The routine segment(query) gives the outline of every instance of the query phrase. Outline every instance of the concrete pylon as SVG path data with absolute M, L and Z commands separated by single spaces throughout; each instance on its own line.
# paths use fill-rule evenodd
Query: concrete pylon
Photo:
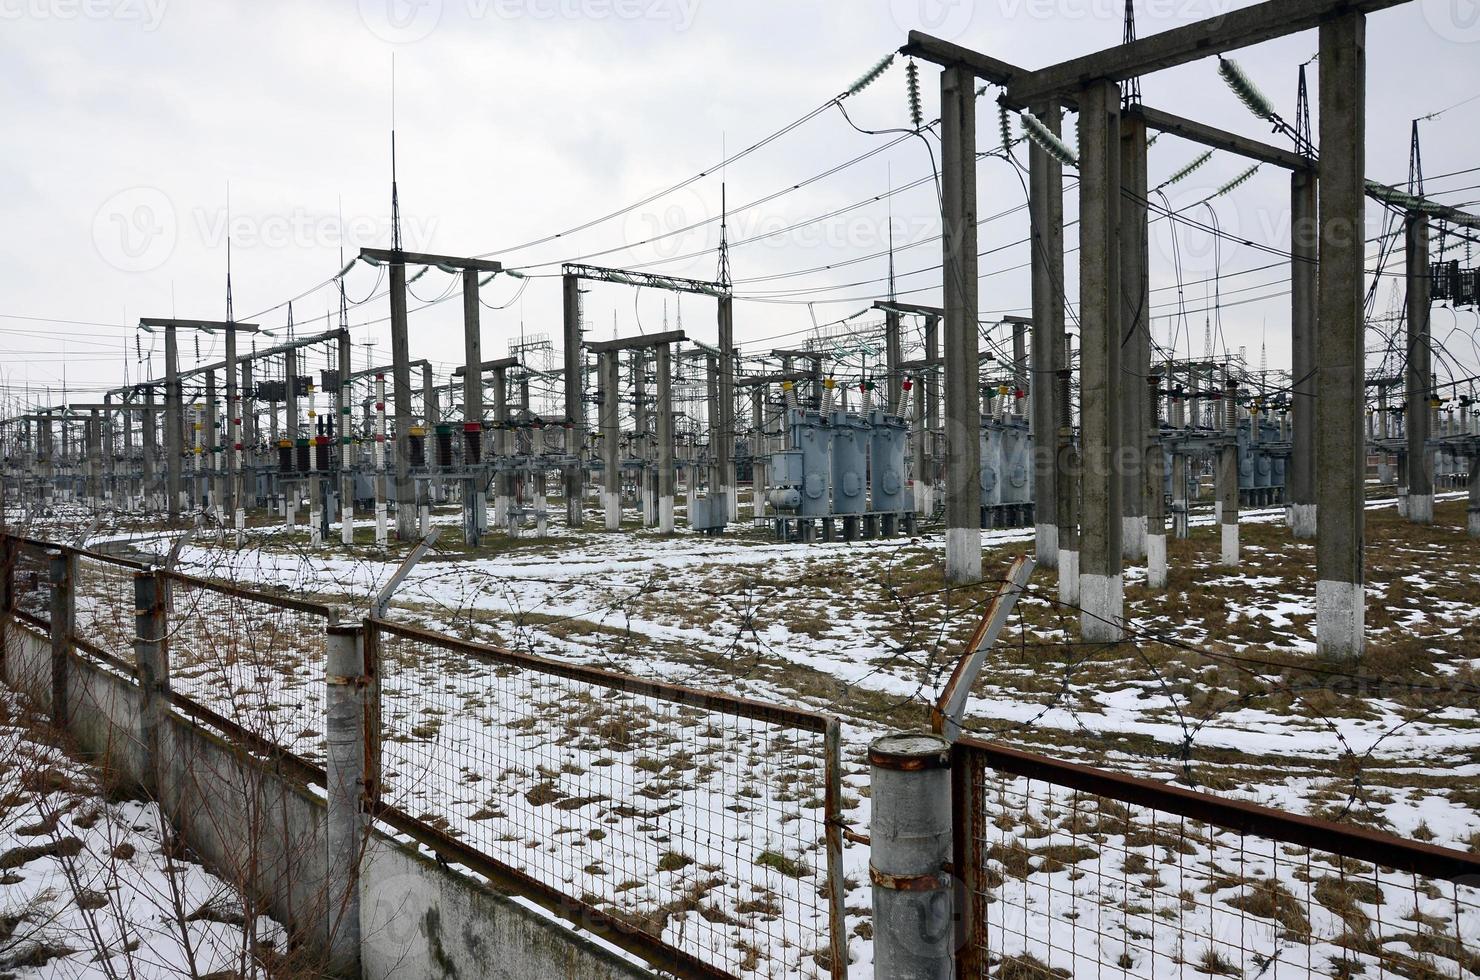
M 975 75 L 963 66 L 951 66 L 941 72 L 944 312 L 945 325 L 946 485 L 945 580 L 951 584 L 971 584 L 981 579 L 980 448 L 978 296 L 977 268 Z
M 1121 327 L 1121 444 L 1125 451 L 1117 458 L 1122 484 L 1122 553 L 1126 560 L 1138 560 L 1146 556 L 1147 505 L 1145 499 L 1146 384 L 1150 369 L 1149 239 L 1147 205 L 1147 132 L 1144 120 L 1135 114 L 1121 119 L 1119 144 L 1121 196 L 1119 203 L 1119 232 Z
M 1082 504 L 1080 546 L 1080 637 L 1087 642 L 1119 642 L 1123 636 L 1123 478 L 1117 465 L 1122 457 L 1121 388 L 1121 280 L 1119 260 L 1120 160 L 1120 91 L 1116 84 L 1101 79 L 1080 89 L 1080 197 L 1081 384 Z
M 1288 522 L 1294 537 L 1307 539 L 1315 537 L 1317 510 L 1315 488 L 1317 404 L 1316 367 L 1315 354 L 1318 322 L 1317 267 L 1319 239 L 1317 204 L 1318 180 L 1314 170 L 1300 170 L 1291 174 L 1291 284 L 1292 396 L 1291 402 L 1292 446 L 1287 478 Z
M 1059 465 L 1056 378 L 1065 365 L 1064 300 L 1063 176 L 1060 162 L 1036 143 L 1029 143 L 1030 210 L 1032 246 L 1031 263 L 1032 307 L 1030 406 L 1034 459 L 1035 549 L 1039 567 L 1057 568 L 1060 549 L 1057 495 L 1069 489 L 1062 485 Z M 1056 99 L 1034 108 L 1035 114 L 1054 134 L 1060 131 L 1062 111 Z
M 1318 389 L 1316 445 L 1317 519 L 1316 647 L 1322 656 L 1349 660 L 1360 657 L 1364 647 L 1364 566 L 1363 562 L 1365 455 L 1365 274 L 1364 270 L 1365 160 L 1365 15 L 1348 11 L 1323 22 L 1319 29 L 1319 119 L 1321 162 L 1319 179 L 1320 273 L 1318 286 L 1320 331 L 1317 336 Z
M 1407 491 L 1406 519 L 1419 524 L 1432 524 L 1434 507 L 1433 454 L 1427 447 L 1431 426 L 1431 407 L 1434 395 L 1431 385 L 1431 367 L 1430 308 L 1431 276 L 1428 257 L 1429 229 L 1427 217 L 1417 212 L 1410 212 L 1405 216 L 1406 314 L 1405 420 Z

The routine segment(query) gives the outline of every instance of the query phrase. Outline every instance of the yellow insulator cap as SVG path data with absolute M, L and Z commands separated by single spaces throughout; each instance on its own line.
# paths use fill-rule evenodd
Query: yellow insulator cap
M 789 380 L 784 380 L 781 385 L 783 392 L 788 392 L 794 389 L 794 383 Z
M 835 378 L 829 377 L 824 380 L 824 388 L 830 390 L 836 387 Z

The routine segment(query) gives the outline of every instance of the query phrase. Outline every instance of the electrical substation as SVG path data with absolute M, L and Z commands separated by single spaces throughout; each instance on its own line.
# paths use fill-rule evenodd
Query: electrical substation
M 373 242 L 341 240 L 319 284 L 238 317 L 251 252 L 224 236 L 224 315 L 161 301 L 123 323 L 124 370 L 98 381 L 0 385 L 0 679 L 149 807 L 244 897 L 250 916 L 202 906 L 187 922 L 253 920 L 324 976 L 879 977 L 1458 977 L 1480 975 L 1480 646 L 1480 205 L 1453 137 L 1480 99 L 1480 75 L 1391 92 L 1391 64 L 1369 58 L 1369 25 L 1438 15 L 1404 0 L 1263 0 L 1148 32 L 1128 0 L 1111 4 L 1112 45 L 1030 69 L 992 31 L 898 28 L 852 83 L 805 114 L 705 167 L 623 204 L 620 155 L 592 136 L 591 188 L 518 187 L 542 226 L 515 248 L 449 234 L 406 236 L 406 197 L 440 179 L 439 154 L 398 136 L 394 60 L 387 160 L 366 164 L 389 218 Z M 885 232 L 788 266 L 754 247 L 875 212 Z M 234 942 L 246 975 L 271 975 L 273 944 Z M 871 160 L 866 195 L 813 186 Z M 1178 114 L 1168 77 L 1226 104 Z M 9 845 L 0 831 L 0 869 L 65 854 Z M 1368 158 L 1401 142 L 1406 180 Z M 54 936 L 25 955 L 62 960 L 77 953 Z M 306 880 L 335 903 L 305 911 Z M 567 210 L 575 199 L 602 201 L 596 218 Z M 505 192 L 498 153 L 481 179 Z

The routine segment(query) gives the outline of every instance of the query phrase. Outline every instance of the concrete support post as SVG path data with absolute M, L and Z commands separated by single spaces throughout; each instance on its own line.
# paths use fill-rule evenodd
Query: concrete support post
M 1146 556 L 1145 446 L 1148 411 L 1144 403 L 1150 369 L 1150 345 L 1149 244 L 1147 202 L 1147 133 L 1144 121 L 1135 115 L 1122 119 L 1119 144 L 1121 194 L 1119 204 L 1119 237 L 1121 328 L 1122 343 L 1120 405 L 1122 454 L 1118 455 L 1122 490 L 1122 554 L 1126 560 L 1137 560 Z
M 141 449 L 141 495 L 143 499 L 143 507 L 146 512 L 157 508 L 156 500 L 157 424 L 157 410 L 155 406 L 155 394 L 153 385 L 144 389 L 144 410 L 142 414 Z
M 674 531 L 674 514 L 676 483 L 674 460 L 674 420 L 672 394 L 671 347 L 666 343 L 655 346 L 656 397 L 655 402 L 657 455 L 657 494 L 658 528 L 660 533 L 669 534 Z
M 1220 450 L 1218 464 L 1218 482 L 1221 505 L 1220 520 L 1220 564 L 1230 567 L 1238 567 L 1240 558 L 1239 517 L 1238 410 L 1236 381 L 1229 379 L 1226 384 L 1224 396 L 1221 405 L 1225 441 Z M 1257 418 L 1252 422 L 1257 425 Z
M 221 469 L 216 376 L 215 371 L 206 371 L 205 376 L 205 393 L 203 405 L 202 431 L 203 439 L 205 477 L 197 491 L 200 495 L 200 502 L 207 516 L 214 516 L 219 523 L 222 515 L 222 502 L 224 491 L 224 477 Z
M 1107 81 L 1094 81 L 1080 90 L 1080 137 L 1081 329 L 1081 424 L 1082 492 L 1080 578 L 1081 638 L 1087 642 L 1118 642 L 1123 636 L 1122 476 L 1121 359 L 1122 344 L 1119 259 L 1120 153 L 1120 93 L 1117 85 Z
M 392 373 L 395 420 L 394 464 L 396 507 L 396 534 L 400 542 L 409 542 L 417 538 L 418 522 L 417 492 L 410 471 L 410 442 L 413 420 L 406 290 L 406 270 L 403 262 L 393 262 L 390 267 Z
M 953 853 L 950 744 L 936 734 L 902 733 L 878 738 L 869 746 L 871 811 L 870 826 L 870 872 L 872 892 L 875 976 L 887 980 L 938 978 L 944 980 L 954 975 L 955 923 L 952 878 L 943 870 Z
M 901 317 L 897 311 L 885 310 L 885 342 L 887 397 L 885 404 L 887 410 L 892 412 L 899 403 L 903 376 L 902 370 Z
M 1318 179 L 1313 169 L 1291 173 L 1291 314 L 1292 346 L 1291 453 L 1287 472 L 1289 525 L 1294 538 L 1315 538 L 1317 509 L 1315 492 L 1317 403 L 1316 366 L 1315 356 L 1318 326 L 1318 265 L 1320 230 L 1318 215 Z
M 1058 588 L 1060 602 L 1072 606 L 1079 602 L 1080 553 L 1079 548 L 1079 490 L 1082 474 L 1078 453 L 1074 444 L 1071 384 L 1073 370 L 1063 367 L 1055 375 L 1055 409 L 1053 417 L 1057 433 L 1055 468 L 1059 483 L 1055 500 L 1058 549 Z
M 1164 455 L 1160 441 L 1162 395 L 1160 388 L 1163 375 L 1154 371 L 1147 379 L 1147 421 L 1144 446 L 1145 472 L 1144 492 L 1146 500 L 1146 541 L 1147 585 L 1149 589 L 1160 590 L 1166 589 L 1168 576 L 1164 485 L 1166 472 Z
M 258 439 L 257 412 L 255 397 L 253 360 L 245 359 L 240 362 L 240 392 L 239 396 L 240 414 L 239 440 L 242 444 L 242 482 L 244 498 L 241 506 L 258 506 L 257 487 L 255 475 L 252 471 Z
M 146 789 L 157 793 L 159 775 L 163 761 L 160 746 L 159 733 L 168 709 L 170 684 L 166 645 L 166 609 L 164 590 L 168 587 L 162 575 L 155 572 L 136 572 L 134 577 L 135 623 L 134 653 L 141 698 L 141 706 L 138 718 L 140 743 L 144 749 L 146 760 L 143 773 Z
M 238 383 L 237 338 L 235 328 L 229 325 L 225 331 L 225 393 L 226 425 L 223 451 L 225 467 L 225 491 L 222 497 L 223 521 L 228 518 L 236 530 L 241 531 L 245 526 L 245 510 L 242 457 L 240 389 Z
M 609 531 L 621 530 L 621 482 L 619 366 L 617 351 L 604 351 L 598 355 L 598 382 L 601 397 L 599 421 L 601 442 L 602 478 L 602 503 L 605 529 Z
M 764 444 L 766 438 L 764 413 L 765 397 L 765 386 L 757 384 L 751 388 L 751 430 L 752 504 L 751 513 L 754 521 L 758 526 L 765 521 L 765 491 L 767 483 L 767 456 Z
M 385 378 L 383 372 L 376 372 L 375 377 L 375 430 L 374 434 L 375 498 L 375 543 L 382 548 L 388 544 L 387 473 L 386 444 Z
M 1411 211 L 1405 218 L 1405 253 L 1407 298 L 1406 323 L 1407 358 L 1404 377 L 1406 390 L 1405 423 L 1407 478 L 1407 518 L 1414 523 L 1429 524 L 1433 522 L 1434 493 L 1433 478 L 1434 465 L 1433 454 L 1427 447 L 1431 426 L 1431 404 L 1435 395 L 1431 386 L 1430 292 L 1432 280 L 1429 265 L 1429 225 L 1425 215 Z
M 1365 16 L 1349 11 L 1322 22 L 1319 32 L 1319 117 L 1321 164 L 1319 180 L 1320 250 L 1319 301 L 1317 439 L 1317 502 L 1318 506 L 1316 631 L 1318 653 L 1331 658 L 1356 659 L 1364 646 L 1364 511 L 1365 447 L 1363 421 L 1365 398 L 1364 220 L 1365 204 Z
M 483 426 L 483 389 L 478 270 L 465 268 L 462 274 L 464 337 L 463 409 L 464 463 L 467 473 L 462 481 L 461 493 L 462 519 L 464 542 L 470 548 L 478 548 L 484 522 L 479 512 L 485 505 L 481 490 L 482 482 L 472 472 L 481 465 Z
M 922 371 L 912 380 L 912 414 L 910 436 L 911 474 L 915 512 L 924 518 L 931 514 L 930 486 L 930 469 L 928 455 L 928 441 L 929 437 L 926 414 L 926 371 Z
M 1467 517 L 1467 532 L 1470 537 L 1480 538 L 1480 456 L 1471 456 L 1468 460 L 1468 494 Z
M 583 399 L 583 363 L 581 343 L 580 294 L 578 277 L 564 274 L 562 281 L 564 338 L 564 370 L 565 406 L 570 427 L 567 431 L 567 453 L 574 458 L 564 476 L 568 526 L 579 529 L 584 523 L 582 500 L 584 489 L 584 473 L 583 454 L 585 439 L 585 411 Z
M 299 355 L 297 350 L 284 351 L 284 381 L 285 385 L 284 434 L 290 448 L 290 454 L 296 455 L 296 449 L 300 433 L 300 425 L 297 384 Z M 289 481 L 288 473 L 279 477 L 282 488 L 285 524 L 290 528 L 296 526 L 296 512 L 302 493 L 297 484 Z M 293 465 L 296 471 L 296 461 Z
M 950 584 L 971 584 L 981 579 L 980 446 L 979 366 L 975 76 L 964 66 L 951 66 L 941 72 L 944 312 L 945 316 L 946 484 L 945 580 Z
M 652 424 L 647 383 L 647 365 L 648 349 L 638 348 L 631 351 L 629 357 L 629 366 L 633 396 L 633 455 L 640 463 L 638 485 L 638 500 L 643 527 L 652 527 L 656 525 L 655 501 L 656 497 L 655 473 L 652 449 Z
M 351 347 L 349 335 L 346 331 L 339 336 L 337 348 L 338 381 L 335 411 L 338 428 L 339 456 L 339 504 L 341 527 L 341 544 L 347 547 L 354 544 L 354 462 L 353 419 L 351 369 Z
M 72 552 L 48 552 L 50 596 L 51 715 L 54 726 L 61 730 L 67 727 L 69 715 L 69 689 L 70 652 L 75 620 L 75 587 L 77 568 L 76 554 Z
M 182 508 L 182 467 L 184 455 L 183 400 L 178 368 L 178 350 L 175 326 L 165 326 L 166 381 L 165 394 L 164 453 L 166 469 L 166 501 L 168 516 L 172 522 L 178 518 Z
M 326 886 L 329 905 L 329 966 L 337 975 L 358 976 L 360 960 L 360 864 L 366 844 L 368 825 L 365 804 L 368 765 L 365 728 L 367 679 L 363 627 L 357 625 L 329 626 L 326 663 Z
M 734 387 L 735 373 L 735 352 L 732 296 L 720 296 L 718 303 L 718 344 L 720 352 L 717 383 L 718 417 L 711 420 L 711 446 L 718 483 L 718 490 L 727 519 L 733 521 L 738 519 L 738 499 L 734 449 L 736 440 L 735 397 Z M 715 493 L 715 485 L 711 484 L 711 494 Z M 717 429 L 718 441 L 713 436 Z
M 506 464 L 512 461 L 513 452 L 513 434 L 508 427 L 507 369 L 499 367 L 493 370 L 494 457 L 492 461 L 496 467 L 500 462 Z M 515 473 L 511 470 L 499 470 L 495 469 L 495 525 L 504 528 L 510 528 L 517 494 Z

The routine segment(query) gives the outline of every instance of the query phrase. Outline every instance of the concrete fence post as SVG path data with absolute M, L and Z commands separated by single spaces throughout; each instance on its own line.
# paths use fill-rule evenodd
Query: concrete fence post
M 139 737 L 145 753 L 145 763 L 142 774 L 145 787 L 158 795 L 162 760 L 159 738 L 161 723 L 168 708 L 170 687 L 169 668 L 165 640 L 166 632 L 165 587 L 162 575 L 151 570 L 134 574 L 135 624 L 134 655 L 141 696 L 139 722 Z
M 952 879 L 944 870 L 953 848 L 950 744 L 938 735 L 906 732 L 882 737 L 869 746 L 872 800 L 870 871 L 872 886 L 875 976 L 881 980 L 947 978 L 954 976 L 955 922 Z
M 77 559 L 73 553 L 56 551 L 49 553 L 49 579 L 51 587 L 51 628 L 52 720 L 57 729 L 66 727 L 68 720 L 68 688 L 69 660 L 75 610 L 74 584 Z
M 364 718 L 367 683 L 364 629 L 360 624 L 330 625 L 327 632 L 326 695 L 326 774 L 327 812 L 325 836 L 327 845 L 326 888 L 330 904 L 328 943 L 331 969 L 341 976 L 358 976 L 360 968 L 360 910 L 359 873 L 366 837 L 367 820 L 364 804 L 367 779 L 367 760 Z

